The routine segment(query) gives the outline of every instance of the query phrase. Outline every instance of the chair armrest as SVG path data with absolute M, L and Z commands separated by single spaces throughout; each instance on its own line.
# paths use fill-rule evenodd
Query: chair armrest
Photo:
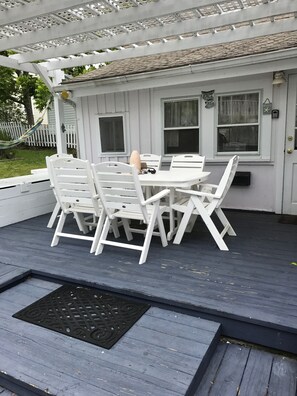
M 210 193 L 201 191 L 192 190 L 188 190 L 176 189 L 176 191 L 181 192 L 185 194 L 198 196 L 203 197 L 215 198 L 215 194 Z
M 208 188 L 215 189 L 219 186 L 218 185 L 205 183 L 202 183 L 198 185 L 198 187 L 205 188 L 205 187 Z
M 151 204 L 159 200 L 169 194 L 170 190 L 169 189 L 165 189 L 161 191 L 144 201 L 143 202 L 142 204 L 144 205 Z

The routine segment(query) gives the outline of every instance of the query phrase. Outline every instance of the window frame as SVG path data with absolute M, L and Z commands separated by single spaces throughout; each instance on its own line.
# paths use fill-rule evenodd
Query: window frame
M 241 156 L 249 156 L 253 157 L 261 155 L 262 123 L 261 103 L 262 97 L 262 90 L 246 90 L 244 91 L 238 91 L 222 93 L 216 94 L 216 99 L 215 104 L 216 102 L 215 126 L 214 131 L 215 135 L 214 139 L 215 149 L 215 153 L 216 157 L 227 156 L 237 154 Z M 218 103 L 219 101 L 219 97 L 233 96 L 238 95 L 242 95 L 255 94 L 256 92 L 258 95 L 258 122 L 245 123 L 223 124 L 219 125 L 218 120 L 219 122 L 219 107 Z M 229 127 L 233 127 L 236 126 L 258 126 L 258 149 L 253 151 L 237 151 L 235 150 L 231 151 L 218 151 L 218 129 L 224 127 L 228 128 Z
M 174 155 L 178 155 L 188 153 L 188 152 L 169 153 L 165 154 L 165 130 L 181 130 L 198 129 L 198 141 L 199 151 L 201 148 L 201 141 L 200 143 L 201 135 L 201 120 L 200 122 L 201 116 L 201 95 L 196 95 L 194 96 L 188 96 L 176 97 L 162 98 L 162 140 L 162 155 L 166 158 L 170 158 Z M 165 127 L 165 103 L 174 102 L 192 101 L 197 100 L 198 124 L 197 126 L 177 127 Z M 199 154 L 193 151 L 192 153 Z
M 101 156 L 120 156 L 127 155 L 128 151 L 127 143 L 126 124 L 126 118 L 125 114 L 121 112 L 122 113 L 110 113 L 102 114 L 98 115 L 97 119 L 99 142 L 99 152 Z M 124 151 L 102 151 L 101 137 L 100 120 L 100 119 L 105 118 L 114 118 L 117 117 L 121 117 L 122 119 L 123 131 Z

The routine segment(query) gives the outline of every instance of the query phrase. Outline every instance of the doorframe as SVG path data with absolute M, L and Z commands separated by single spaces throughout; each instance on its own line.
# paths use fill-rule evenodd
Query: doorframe
M 289 158 L 286 153 L 287 147 L 287 137 L 289 129 L 287 129 L 292 127 L 292 125 L 288 125 L 289 108 L 292 97 L 295 98 L 294 103 L 292 101 L 293 110 L 295 111 L 297 103 L 297 73 L 293 73 L 288 75 L 288 79 L 287 96 L 286 101 L 287 105 L 286 118 L 285 132 L 284 139 L 284 145 L 283 156 L 284 160 L 283 171 L 283 184 L 282 205 L 282 213 L 287 214 L 285 210 L 285 198 L 284 194 L 286 186 L 285 187 L 286 165 L 286 159 L 290 160 L 290 156 Z M 290 91 L 290 87 L 293 87 L 294 85 L 295 91 Z M 294 124 L 295 117 L 293 118 L 293 122 Z M 294 129 L 295 125 L 293 125 Z
M 272 99 L 273 109 L 279 109 L 279 118 L 272 120 L 272 158 L 274 159 L 275 175 L 275 186 L 274 191 L 275 197 L 275 201 L 274 205 L 275 209 L 275 213 L 279 214 L 283 213 L 284 185 L 285 157 L 286 132 L 287 126 L 288 93 L 290 75 L 288 73 L 287 78 L 287 82 L 279 86 L 274 85 Z

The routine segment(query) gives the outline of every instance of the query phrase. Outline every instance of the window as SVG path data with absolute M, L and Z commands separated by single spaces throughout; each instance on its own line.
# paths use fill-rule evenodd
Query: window
M 173 100 L 164 102 L 164 154 L 189 153 L 199 153 L 199 122 L 198 99 L 185 99 L 183 100 Z
M 101 145 L 101 152 L 106 153 L 125 152 L 125 144 L 123 122 L 123 116 L 105 116 L 99 118 L 100 139 Z
M 257 152 L 259 147 L 259 93 L 249 93 L 245 94 L 240 94 L 221 96 L 218 97 L 218 106 L 217 149 L 218 152 Z

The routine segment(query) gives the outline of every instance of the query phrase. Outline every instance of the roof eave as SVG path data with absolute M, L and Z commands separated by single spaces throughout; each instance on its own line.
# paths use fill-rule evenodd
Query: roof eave
M 214 80 L 228 78 L 245 75 L 261 74 L 265 72 L 271 72 L 279 70 L 288 70 L 296 68 L 297 60 L 297 47 L 287 49 L 223 60 L 213 61 L 177 67 L 117 76 L 110 77 L 96 78 L 88 80 L 75 82 L 68 82 L 54 87 L 56 92 L 60 92 L 64 90 L 69 90 L 77 92 L 74 96 L 87 96 L 87 88 L 100 87 L 100 93 L 112 92 L 136 89 L 135 84 L 146 81 L 144 88 L 154 87 L 168 85 L 168 79 L 172 79 L 184 75 L 195 75 L 195 81 L 207 81 L 210 77 Z M 178 80 L 174 80 L 175 85 L 178 84 Z M 79 94 L 77 91 L 84 90 Z M 123 89 L 118 89 L 120 85 Z M 130 89 L 128 86 L 130 82 Z

